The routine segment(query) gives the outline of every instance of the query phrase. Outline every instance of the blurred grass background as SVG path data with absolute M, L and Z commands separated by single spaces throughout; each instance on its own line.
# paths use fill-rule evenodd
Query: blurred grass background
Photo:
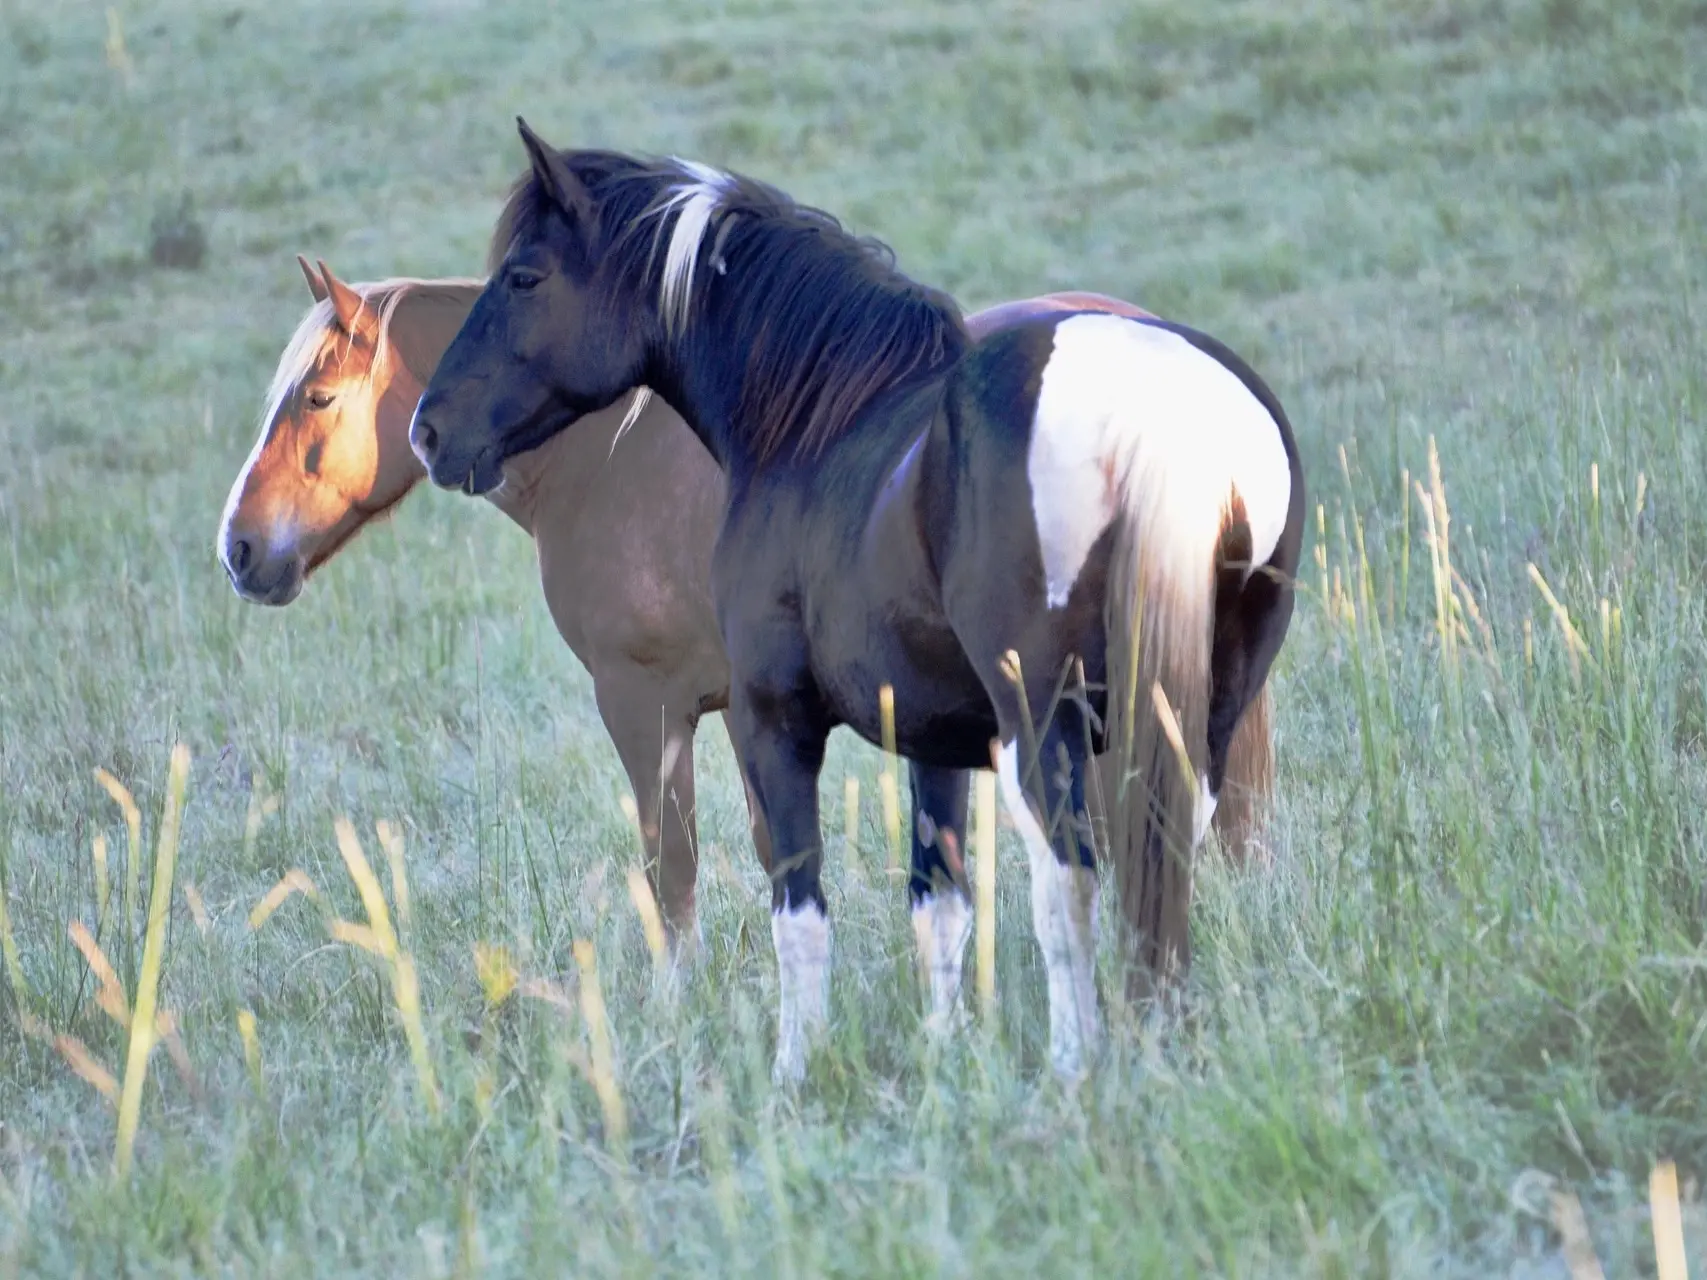
M 1644 1184 L 1655 1159 L 1679 1161 L 1692 1257 L 1707 1267 L 1707 1224 L 1693 1180 L 1707 1163 L 1707 873 L 1703 866 L 1707 490 L 1703 476 L 1707 5 L 1700 0 L 1440 0 L 871 4 L 578 2 L 0 4 L 0 872 L 28 1010 L 114 1066 L 123 1053 L 65 928 L 96 921 L 90 841 L 103 833 L 123 865 L 124 824 L 91 775 L 104 765 L 134 790 L 152 834 L 174 740 L 195 752 L 177 874 L 206 902 L 206 930 L 176 895 L 163 981 L 205 1096 L 155 1064 L 129 1189 L 110 1180 L 113 1113 L 49 1046 L 21 1035 L 19 991 L 0 990 L 0 1274 L 1566 1274 L 1550 1194 L 1576 1193 L 1609 1274 L 1652 1270 Z M 836 1033 L 797 1100 L 769 1089 L 775 961 L 731 760 L 718 726 L 701 735 L 704 962 L 676 1001 L 656 991 L 623 876 L 635 855 L 586 678 L 549 625 L 527 541 L 487 506 L 424 492 L 275 613 L 238 603 L 213 560 L 212 535 L 276 357 L 308 300 L 291 254 L 323 255 L 346 279 L 474 273 L 519 153 L 517 112 L 554 142 L 679 154 L 754 173 L 894 244 L 904 268 L 974 306 L 1057 288 L 1106 290 L 1218 334 L 1265 373 L 1297 424 L 1314 500 L 1305 596 L 1275 678 L 1282 791 L 1271 867 L 1236 874 L 1204 857 L 1192 1017 L 1162 1038 L 1118 1027 L 1107 1065 L 1077 1098 L 1047 1079 L 1043 990 L 1018 847 L 1002 847 L 999 1034 L 934 1052 L 923 1039 L 902 886 L 884 872 L 872 751 L 838 737 L 824 781 L 831 816 L 850 770 L 867 782 L 862 840 L 832 839 Z M 287 869 L 302 867 L 340 915 L 361 919 L 332 834 L 337 814 L 398 821 L 407 846 L 413 951 L 445 1110 L 426 1110 L 384 975 L 295 898 L 255 932 L 247 912 Z M 506 946 L 524 978 L 578 992 L 571 938 L 595 941 L 630 1129 L 623 1159 L 589 1075 L 584 1017 L 525 994 L 491 1008 L 471 947 Z M 254 1011 L 264 1093 L 247 1076 L 236 1012 Z M 102 941 L 128 985 L 140 942 L 120 928 Z M 257 784 L 281 801 L 246 841 Z

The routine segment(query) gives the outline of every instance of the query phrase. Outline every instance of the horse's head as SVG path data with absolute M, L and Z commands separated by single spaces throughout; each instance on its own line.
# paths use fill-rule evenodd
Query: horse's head
M 218 537 L 217 552 L 237 594 L 248 600 L 279 606 L 295 600 L 307 576 L 330 557 L 367 522 L 402 499 L 423 474 L 407 443 L 407 428 L 422 386 L 401 360 L 390 357 L 384 322 L 367 293 L 340 280 L 321 262 L 317 271 L 298 258 L 315 301 L 279 362 L 260 435 L 228 498 Z
M 488 493 L 502 482 L 504 460 L 536 447 L 586 414 L 605 408 L 639 384 L 658 320 L 635 281 L 630 217 L 605 205 L 565 156 L 543 142 L 518 119 L 532 171 L 516 186 L 494 239 L 493 266 L 487 284 L 421 397 L 410 432 L 410 443 L 436 484 L 474 494 Z M 610 157 L 581 153 L 590 172 L 606 164 Z M 618 243 L 630 251 L 612 253 Z

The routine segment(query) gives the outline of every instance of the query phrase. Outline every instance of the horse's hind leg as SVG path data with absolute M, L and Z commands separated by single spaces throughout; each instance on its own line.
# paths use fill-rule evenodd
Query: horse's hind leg
M 659 906 L 671 952 L 678 956 L 693 949 L 698 939 L 695 896 L 697 876 L 697 837 L 695 811 L 694 738 L 698 719 L 697 700 L 677 697 L 645 668 L 602 666 L 594 672 L 596 701 L 603 721 L 626 769 L 639 813 L 646 858 L 645 872 Z
M 928 986 L 931 1001 L 930 1026 L 944 1030 L 956 1021 L 965 947 L 973 925 L 963 860 L 970 775 L 964 771 L 938 768 L 910 762 L 914 815 L 909 895 L 922 975 Z
M 1059 1074 L 1076 1078 L 1101 1039 L 1095 973 L 1098 878 L 1085 790 L 1090 745 L 1081 705 L 1063 700 L 1050 712 L 1049 702 L 1033 698 L 1016 725 L 1004 717 L 997 769 L 1005 802 L 1025 842 L 1029 856 L 1034 929 L 1044 958 L 1048 985 L 1051 1063 Z M 1046 719 L 1040 730 L 1028 734 L 1026 726 Z

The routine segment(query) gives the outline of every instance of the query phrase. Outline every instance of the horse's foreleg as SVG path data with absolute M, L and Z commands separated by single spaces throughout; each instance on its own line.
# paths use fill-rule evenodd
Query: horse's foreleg
M 769 829 L 764 819 L 751 783 L 747 778 L 740 745 L 732 720 L 726 711 L 725 722 L 738 763 L 741 768 L 744 793 L 747 805 L 749 825 L 759 863 L 768 876 L 772 868 L 772 855 Z
M 626 665 L 602 667 L 594 672 L 596 699 L 600 714 L 627 771 L 639 813 L 646 858 L 645 873 L 659 905 L 671 951 L 678 955 L 693 948 L 698 938 L 695 905 L 697 854 L 693 744 L 697 720 L 697 702 L 676 696 L 667 684 L 646 668 Z
M 909 894 L 922 978 L 931 994 L 930 1026 L 939 1031 L 957 1022 L 964 952 L 973 924 L 964 863 L 970 773 L 938 768 L 910 762 L 914 816 Z
M 772 928 L 779 973 L 779 1027 L 773 1076 L 779 1084 L 803 1079 L 808 1047 L 827 1027 L 830 941 L 826 902 L 821 883 L 823 852 L 819 822 L 818 783 L 828 731 L 804 725 L 799 704 L 780 698 L 756 698 L 738 689 L 732 692 L 728 719 L 749 788 L 771 840 Z

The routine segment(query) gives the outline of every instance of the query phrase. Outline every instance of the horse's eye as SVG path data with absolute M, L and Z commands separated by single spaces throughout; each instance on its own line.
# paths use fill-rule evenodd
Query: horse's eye
M 329 407 L 336 399 L 335 393 L 319 389 L 308 392 L 306 399 L 308 406 L 313 410 L 323 410 Z
M 519 267 L 510 269 L 508 276 L 510 288 L 517 292 L 529 292 L 536 288 L 542 281 L 544 277 L 542 273 L 534 270 Z

